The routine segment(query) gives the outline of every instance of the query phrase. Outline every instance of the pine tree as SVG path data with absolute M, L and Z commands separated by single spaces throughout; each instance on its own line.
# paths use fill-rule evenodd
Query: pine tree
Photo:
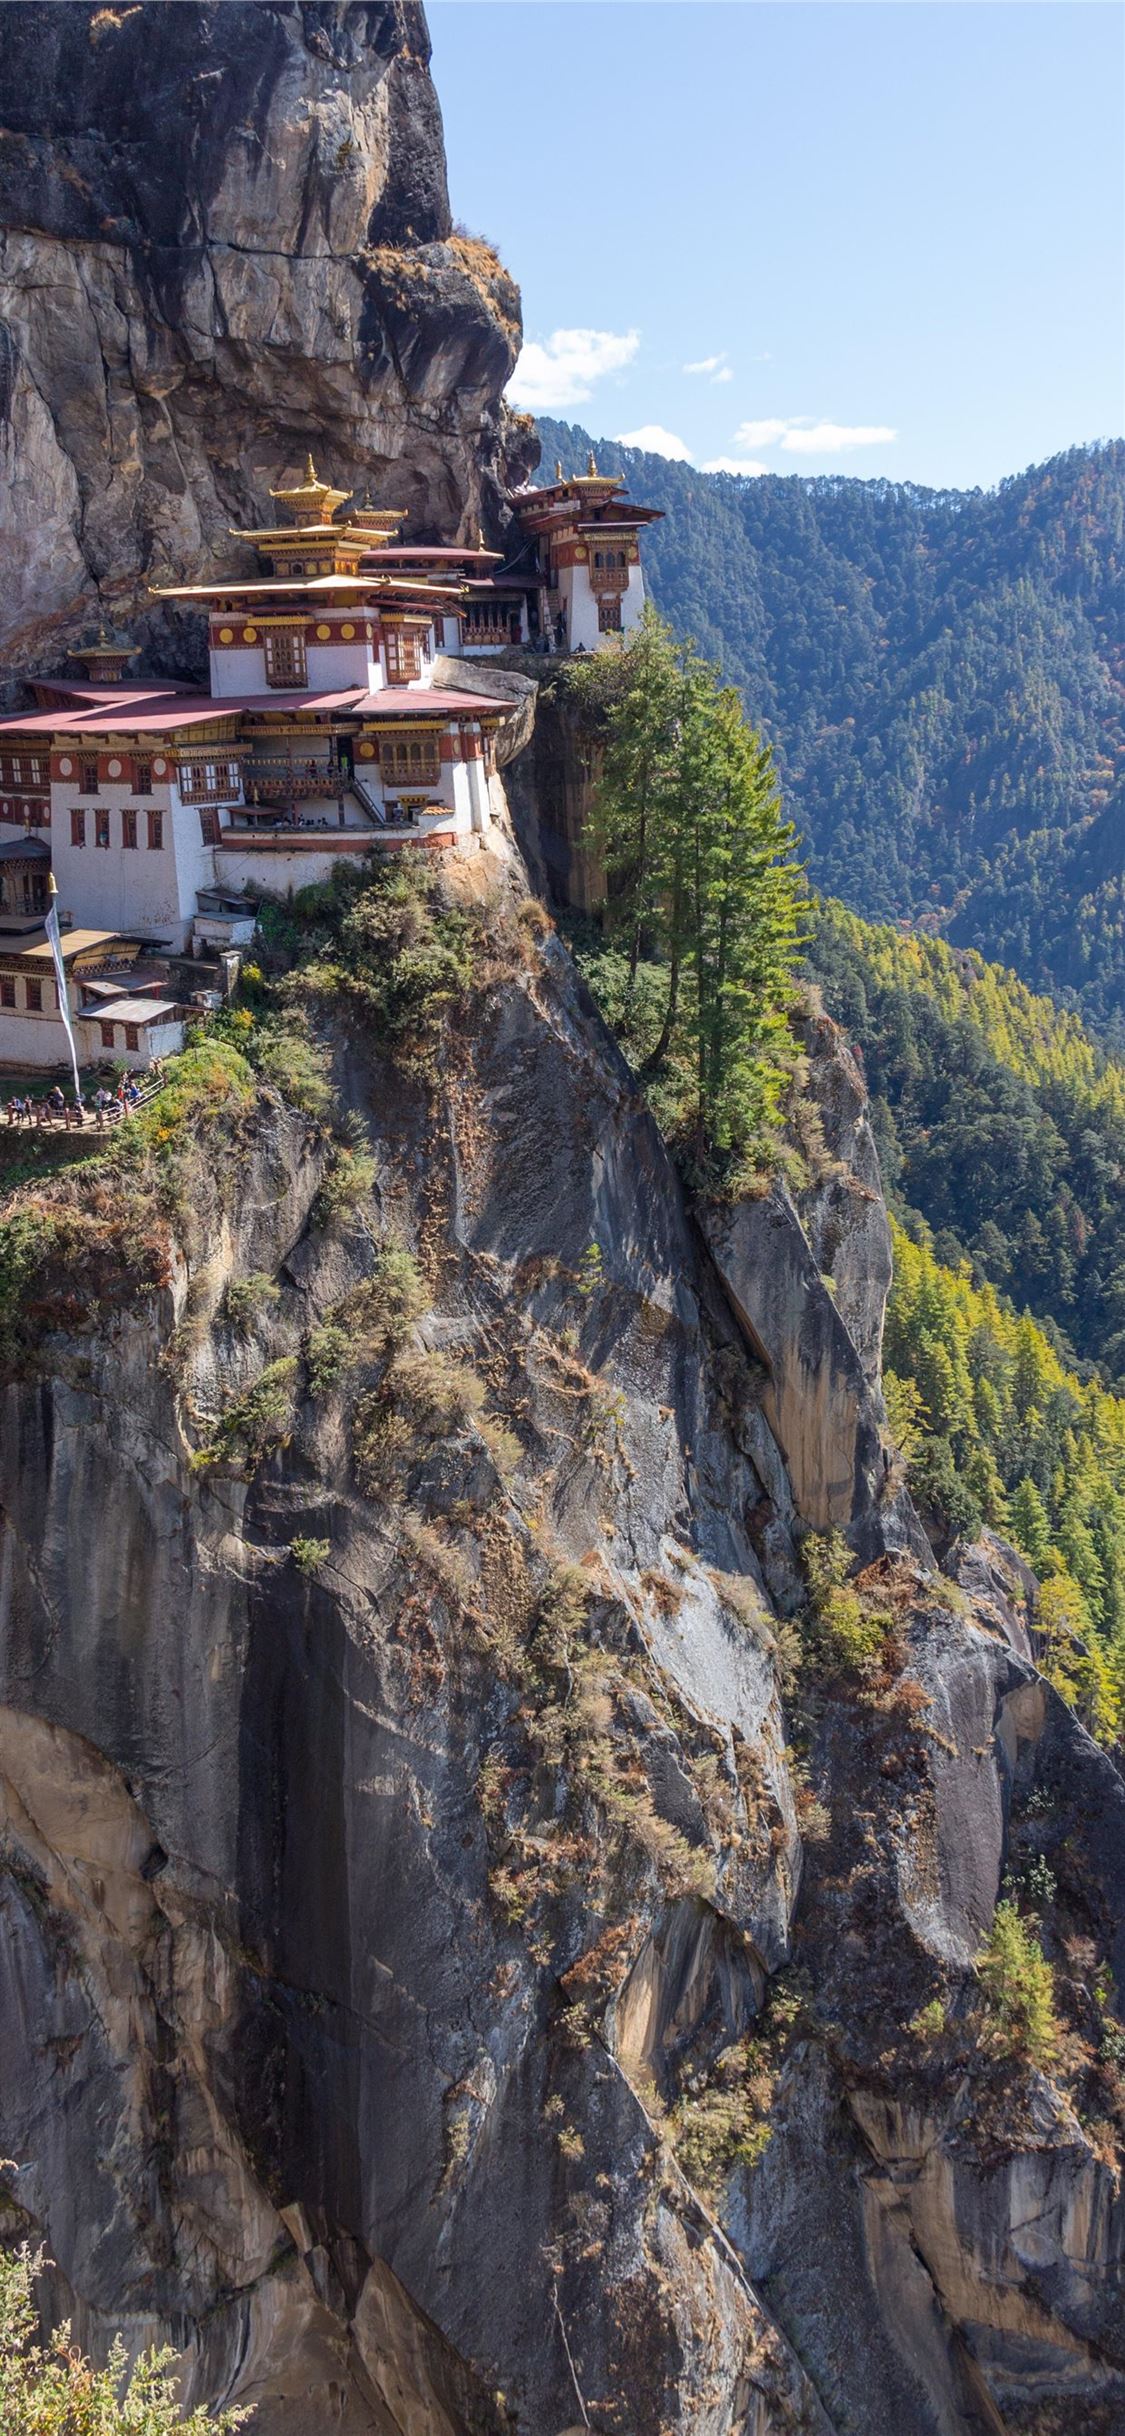
M 1010 1503 L 1010 1529 L 1015 1542 L 1034 1572 L 1041 1575 L 1047 1563 L 1051 1547 L 1051 1530 L 1049 1518 L 1041 1495 L 1034 1482 L 1025 1475 L 1018 1483 Z
M 614 1010 L 624 1034 L 629 1035 L 642 960 L 660 996 L 660 1012 L 639 1069 L 646 1082 L 670 1077 L 677 1129 L 690 1136 L 698 1173 L 712 1181 L 767 1128 L 793 1061 L 787 1016 L 804 900 L 803 876 L 793 858 L 794 833 L 784 815 L 770 755 L 745 721 L 737 696 L 689 643 L 678 644 L 651 610 L 638 635 L 593 678 L 582 672 L 576 693 L 604 724 L 602 761 L 590 834 L 605 870 L 604 932 L 627 948 L 628 974 Z

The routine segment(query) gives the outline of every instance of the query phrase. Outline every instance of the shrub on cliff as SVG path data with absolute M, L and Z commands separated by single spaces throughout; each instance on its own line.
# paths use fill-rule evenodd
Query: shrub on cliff
M 43 2258 L 24 2247 L 13 2253 L 0 2253 L 0 2424 L 6 2436 L 229 2436 L 252 2416 L 247 2410 L 229 2410 L 215 2417 L 201 2408 L 182 2418 L 171 2369 L 176 2355 L 170 2350 L 149 2352 L 129 2371 L 123 2342 L 116 2338 L 105 2370 L 94 2369 L 72 2343 L 68 2324 L 59 2327 L 44 2346 L 35 2339 L 37 2319 L 32 2297 L 33 2280 Z
M 475 937 L 471 916 L 443 901 L 437 876 L 419 855 L 400 854 L 361 873 L 343 876 L 330 888 L 307 893 L 316 900 L 306 908 L 297 966 L 287 985 L 288 997 L 350 1002 L 400 1061 L 428 1075 L 435 1074 L 437 1049 L 449 1014 L 462 998 L 473 975 Z
M 91 1135 L 91 1156 L 39 1189 L 26 1189 L 10 1203 L 0 1226 L 0 1368 L 17 1366 L 51 1327 L 74 1327 L 138 1293 L 169 1282 L 174 1229 L 190 1217 L 203 1156 L 212 1158 L 254 1100 L 254 1079 L 246 1060 L 226 1042 L 207 1039 L 167 1063 L 165 1089 L 136 1116 L 125 1121 L 109 1139 Z

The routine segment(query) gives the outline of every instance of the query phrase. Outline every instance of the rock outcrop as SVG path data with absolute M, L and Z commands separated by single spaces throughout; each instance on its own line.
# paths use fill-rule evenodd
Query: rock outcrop
M 172 2337 L 193 2399 L 254 2401 L 261 2436 L 301 2436 L 324 2416 L 352 2436 L 553 2436 L 577 2423 L 644 2436 L 979 2436 L 1081 2406 L 1100 2430 L 1121 2426 L 1124 2223 L 1103 2129 L 1091 2134 L 1069 2082 L 1012 2072 L 980 2023 L 974 1964 L 1005 1872 L 1037 1858 L 1057 1883 L 1052 1934 L 1078 2037 L 1121 2010 L 1125 1801 L 1117 1774 L 1034 1672 L 1017 1573 L 994 1542 L 964 1557 L 963 1587 L 885 1551 L 859 1579 L 886 1624 L 877 1673 L 814 1668 L 797 1763 L 786 1673 L 802 1524 L 758 1363 L 633 1084 L 557 941 L 520 919 L 508 876 L 486 857 L 462 877 L 477 902 L 491 866 L 478 976 L 434 1071 L 418 1072 L 354 1020 L 333 1027 L 337 1085 L 371 1178 L 334 1216 L 331 1139 L 267 1090 L 199 1166 L 167 1284 L 46 1340 L 0 1400 L 1 2153 L 16 2158 L 7 2223 L 45 2241 L 83 2341 Z M 423 1287 L 392 1338 L 379 1335 L 380 1281 L 407 1250 Z M 260 1443 L 231 1436 L 264 1380 L 282 1399 Z M 1109 2017 L 1082 1990 L 1094 1966 L 1109 1969 Z
M 0 472 L 5 498 L 0 660 L 7 670 L 53 669 L 96 612 L 130 623 L 157 668 L 196 672 L 200 647 L 194 624 L 153 608 L 147 586 L 202 576 L 238 554 L 229 529 L 270 522 L 268 490 L 315 450 L 333 479 L 408 510 L 410 531 L 475 538 L 480 522 L 495 528 L 502 482 L 531 461 L 527 434 L 505 419 L 499 401 L 521 338 L 518 291 L 486 245 L 453 233 L 425 20 L 417 0 L 339 0 L 328 6 L 258 5 L 256 0 L 145 0 L 115 7 L 12 0 L 0 50 Z

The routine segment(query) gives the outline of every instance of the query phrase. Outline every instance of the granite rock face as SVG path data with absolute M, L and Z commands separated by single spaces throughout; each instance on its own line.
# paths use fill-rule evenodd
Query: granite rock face
M 894 1620 L 877 1687 L 825 1678 L 796 1764 L 783 1660 L 802 1523 L 756 1360 L 651 1120 L 557 940 L 528 946 L 516 871 L 495 870 L 497 936 L 435 1076 L 411 1074 L 353 1022 L 334 1031 L 337 1084 L 374 1162 L 371 1189 L 350 1213 L 325 1212 L 326 1136 L 267 1091 L 201 1178 L 169 1282 L 132 1307 L 54 1338 L 0 1396 L 0 2154 L 16 2159 L 4 2222 L 49 2246 L 58 2308 L 96 2350 L 114 2328 L 178 2345 L 190 2398 L 255 2402 L 261 2436 L 332 2426 L 356 2436 L 555 2436 L 582 2423 L 608 2436 L 979 2436 L 1082 2407 L 1100 2432 L 1121 2426 L 1123 2221 L 1113 2173 L 1060 2087 L 997 2064 L 976 2022 L 974 1962 L 1006 1868 L 1048 1861 L 1068 1932 L 1106 1961 L 1120 2012 L 1125 1828 L 1120 1778 L 1034 1672 L 1017 1570 L 994 1541 L 962 1558 L 962 1588 L 885 1546 L 860 1580 Z M 394 1404 L 379 1357 L 317 1336 L 408 1246 L 428 1290 L 396 1353 L 415 1405 Z M 198 1461 L 212 1425 L 276 1362 L 292 1365 L 287 1427 L 255 1463 Z M 770 2139 L 745 2163 L 724 2128 L 732 2059 L 759 2084 Z M 951 2028 L 928 2047 L 913 2021 L 939 1989 Z M 258 1282 L 237 1324 L 230 1281 Z M 798 2030 L 772 2047 L 786 2001 Z
M 196 579 L 247 551 L 228 532 L 272 521 L 268 488 L 299 471 L 310 448 L 333 479 L 408 510 L 410 532 L 472 538 L 496 521 L 501 483 L 528 463 L 528 443 L 499 405 L 520 341 L 519 293 L 488 248 L 451 232 L 440 119 L 424 18 L 415 0 L 339 0 L 339 5 L 258 5 L 256 0 L 184 0 L 101 7 L 13 2 L 0 48 L 0 472 L 5 498 L 0 658 L 7 669 L 50 669 L 96 614 L 129 622 L 158 667 L 195 671 L 201 661 L 198 624 L 152 607 L 148 584 Z

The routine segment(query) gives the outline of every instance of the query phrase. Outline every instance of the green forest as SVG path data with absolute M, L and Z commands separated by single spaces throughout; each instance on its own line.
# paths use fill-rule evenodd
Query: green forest
M 987 492 L 939 492 L 884 481 L 771 475 L 745 481 L 596 440 L 599 466 L 625 476 L 634 495 L 667 511 L 646 536 L 645 563 L 655 603 L 680 634 L 690 634 L 740 691 L 748 717 L 772 745 L 789 812 L 801 834 L 813 883 L 873 918 L 908 917 L 1015 968 L 1031 985 L 1079 1006 L 1090 1022 L 1125 1044 L 1125 443 L 1074 449 Z M 544 458 L 581 471 L 591 442 L 583 429 L 541 419 Z
M 811 909 L 806 965 L 865 1070 L 894 1230 L 895 1270 L 884 1345 L 884 1381 L 890 1424 L 918 1504 L 939 1536 L 992 1526 L 1014 1542 L 1043 1580 L 1039 1618 L 1043 1669 L 1104 1741 L 1120 1738 L 1125 1707 L 1125 1066 L 1096 1046 L 1079 1021 L 977 954 L 866 922 L 830 901 Z
M 863 1062 L 888 1197 L 904 1218 L 918 1213 L 933 1231 L 937 1255 L 949 1266 L 968 1256 L 977 1279 L 1019 1299 L 1073 1368 L 1096 1365 L 1103 1379 L 1125 1393 L 1125 1063 L 1097 1048 L 1077 1017 L 1034 994 L 1011 973 L 941 941 L 866 923 L 835 902 L 819 903 L 809 919 L 808 967 Z

